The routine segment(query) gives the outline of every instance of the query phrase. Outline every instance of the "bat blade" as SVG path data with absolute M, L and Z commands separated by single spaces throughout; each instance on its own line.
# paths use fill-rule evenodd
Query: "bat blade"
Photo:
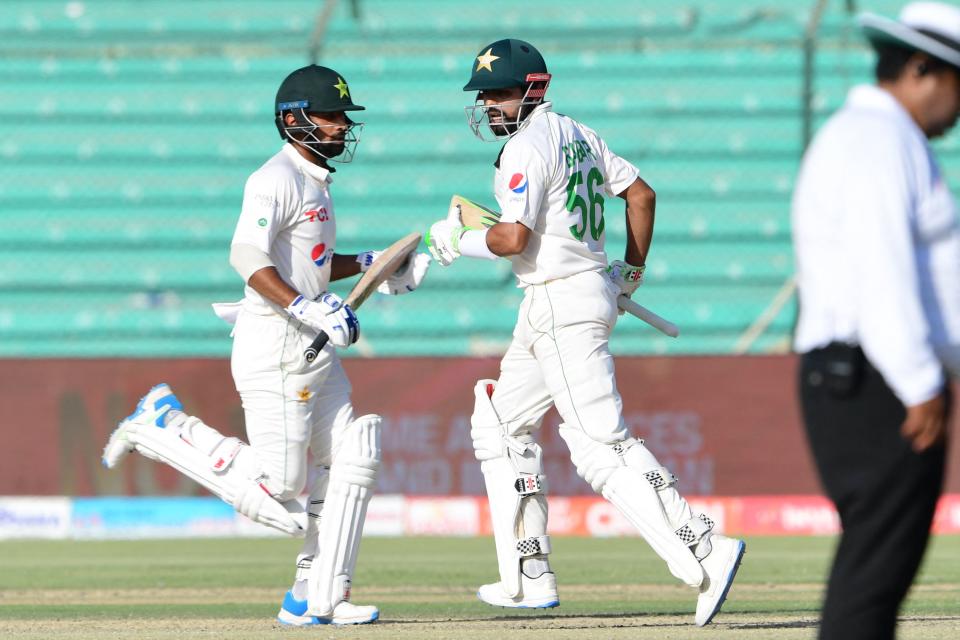
M 474 202 L 460 195 L 454 195 L 451 200 L 450 207 L 458 206 L 460 209 L 461 220 L 464 226 L 474 229 L 483 229 L 488 228 L 499 222 L 501 214 L 482 205 Z
M 416 249 L 421 239 L 421 234 L 413 232 L 394 243 L 380 254 L 377 259 L 364 273 L 348 294 L 344 302 L 354 310 L 358 309 L 380 284 L 385 281 L 399 269 Z M 305 357 L 308 363 L 312 363 L 330 338 L 325 332 L 321 331 L 304 352 Z
M 375 291 L 378 286 L 396 272 L 414 251 L 421 241 L 421 233 L 413 232 L 402 238 L 383 251 L 377 259 L 362 275 L 345 299 L 345 303 L 355 310 Z

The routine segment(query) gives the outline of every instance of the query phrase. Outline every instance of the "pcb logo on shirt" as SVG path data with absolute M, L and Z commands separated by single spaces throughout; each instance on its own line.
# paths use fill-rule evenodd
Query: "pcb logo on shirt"
M 314 246 L 311 252 L 311 258 L 316 266 L 321 267 L 325 264 L 328 258 L 327 248 L 324 242 Z
M 521 173 L 514 173 L 509 182 L 509 189 L 515 193 L 519 194 L 525 192 L 527 188 L 527 178 Z
M 309 222 L 325 222 L 329 220 L 329 215 L 326 207 L 320 207 L 319 209 L 313 210 L 308 211 L 303 214 Z

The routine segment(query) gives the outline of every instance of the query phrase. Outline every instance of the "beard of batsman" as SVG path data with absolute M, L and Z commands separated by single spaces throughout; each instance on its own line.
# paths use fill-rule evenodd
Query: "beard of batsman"
M 475 136 L 484 141 L 494 141 L 509 138 L 522 129 L 527 119 L 537 107 L 543 104 L 547 86 L 549 80 L 527 83 L 522 98 L 504 101 L 499 103 L 485 104 L 482 93 L 478 94 L 475 104 L 466 108 L 468 116 L 468 123 Z M 484 133 L 484 129 L 489 130 L 493 138 L 488 138 Z
M 526 119 L 542 101 L 529 101 L 525 99 L 520 101 L 513 101 L 499 105 L 494 105 L 487 108 L 487 117 L 489 129 L 496 138 L 503 138 L 512 136 L 519 130 Z
M 308 114 L 302 110 L 286 112 L 293 116 L 295 122 L 291 125 L 285 124 L 283 119 L 285 114 L 278 115 L 277 124 L 283 138 L 294 144 L 303 148 L 319 159 L 341 163 L 348 163 L 352 161 L 356 151 L 356 147 L 359 142 L 362 123 L 357 123 L 346 117 L 346 128 L 336 125 L 319 125 L 310 120 Z

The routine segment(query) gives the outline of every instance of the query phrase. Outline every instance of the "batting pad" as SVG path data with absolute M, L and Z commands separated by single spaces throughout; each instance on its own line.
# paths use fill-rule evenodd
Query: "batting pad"
M 593 440 L 580 429 L 561 424 L 559 433 L 568 446 L 579 475 L 587 480 L 595 490 L 614 505 L 631 523 L 657 554 L 666 561 L 672 574 L 692 587 L 699 587 L 704 579 L 703 569 L 692 550 L 708 532 L 697 524 L 687 503 L 674 488 L 675 478 L 661 466 L 640 440 L 629 439 L 621 443 L 607 444 Z
M 306 525 L 304 510 L 295 499 L 281 504 L 269 492 L 264 485 L 265 475 L 253 449 L 238 439 L 224 436 L 195 417 L 185 415 L 183 422 L 175 426 L 171 424 L 164 428 L 152 424 L 132 421 L 128 424 L 128 436 L 138 452 L 151 459 L 167 464 L 196 481 L 250 519 L 293 536 L 303 536 Z
M 327 490 L 318 525 L 318 552 L 311 563 L 308 582 L 308 615 L 330 618 L 337 603 L 350 600 L 351 578 L 355 568 L 367 507 L 375 484 L 380 461 L 380 415 L 366 415 L 355 420 L 345 428 L 339 448 L 330 468 Z
M 493 406 L 490 397 L 495 381 L 482 379 L 475 386 L 475 408 L 471 420 L 471 431 L 476 457 L 480 460 L 488 497 L 502 587 L 508 596 L 514 599 L 521 591 L 520 566 L 522 557 L 550 554 L 550 543 L 546 531 L 547 523 L 546 478 L 543 473 L 542 450 L 529 433 L 512 437 L 506 435 Z

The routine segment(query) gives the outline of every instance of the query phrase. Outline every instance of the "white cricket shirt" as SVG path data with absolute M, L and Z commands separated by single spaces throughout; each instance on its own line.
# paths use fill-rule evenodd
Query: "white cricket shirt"
M 606 199 L 621 193 L 636 180 L 639 172 L 635 166 L 611 152 L 595 131 L 568 117 L 552 112 L 551 103 L 545 102 L 530 114 L 519 131 L 506 142 L 499 158 L 494 181 L 495 196 L 501 209 L 501 222 L 518 222 L 531 229 L 529 243 L 523 252 L 510 258 L 521 287 L 607 267 L 604 212 L 607 205 Z
M 960 233 L 954 201 L 924 134 L 892 95 L 876 86 L 862 85 L 851 89 L 844 107 L 828 120 L 804 156 L 793 200 L 792 217 L 800 311 L 794 346 L 801 354 L 835 341 L 859 345 L 903 404 L 910 406 L 931 399 L 944 385 L 943 367 L 956 376 L 960 371 Z
M 269 255 L 281 278 L 306 298 L 311 300 L 329 287 L 332 257 L 335 247 L 335 224 L 333 204 L 329 189 L 332 178 L 329 171 L 304 159 L 289 142 L 247 179 L 242 208 L 231 244 L 249 244 Z M 254 313 L 263 314 L 284 311 L 247 285 L 245 289 L 244 308 Z

